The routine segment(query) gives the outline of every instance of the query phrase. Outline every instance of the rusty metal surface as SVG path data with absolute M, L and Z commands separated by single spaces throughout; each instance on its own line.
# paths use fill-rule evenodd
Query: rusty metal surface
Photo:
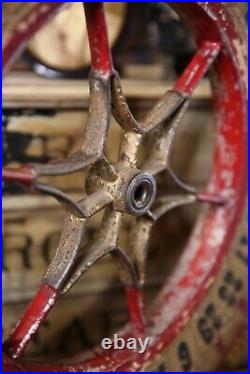
M 148 241 L 149 229 L 155 221 L 169 210 L 181 205 L 193 203 L 201 200 L 195 189 L 189 190 L 173 173 L 169 164 L 169 157 L 179 123 L 188 106 L 188 96 L 179 95 L 179 91 L 168 92 L 151 111 L 141 125 L 135 122 L 121 90 L 121 85 L 117 73 L 110 78 L 115 82 L 111 94 L 110 79 L 100 75 L 96 81 L 92 79 L 89 118 L 81 151 L 60 163 L 35 166 L 36 176 L 50 174 L 54 175 L 70 173 L 91 165 L 86 184 L 87 195 L 84 200 L 85 212 L 82 207 L 83 203 L 77 203 L 55 189 L 34 182 L 34 188 L 57 198 L 64 206 L 68 212 L 65 222 L 62 236 L 55 256 L 44 278 L 44 282 L 58 289 L 63 286 L 65 294 L 80 276 L 84 274 L 91 265 L 108 253 L 116 251 L 120 256 L 122 252 L 116 247 L 123 213 L 127 213 L 138 216 L 138 222 L 135 231 L 140 235 L 140 239 L 132 242 L 140 243 L 140 247 Z M 121 142 L 120 151 L 117 163 L 111 164 L 106 157 L 103 150 L 108 129 L 108 124 L 110 113 L 110 101 L 117 121 L 125 130 Z M 101 229 L 97 238 L 90 246 L 85 249 L 83 259 L 79 261 L 79 248 L 83 239 L 84 229 L 89 217 L 104 208 L 105 212 Z M 167 195 L 155 201 L 156 191 L 155 176 L 164 170 L 168 172 L 174 183 L 184 192 L 190 192 L 186 196 Z M 146 249 L 135 246 L 132 251 L 132 260 L 123 262 L 131 265 L 124 268 L 129 272 L 123 279 L 131 279 L 131 274 L 135 274 L 132 263 L 135 265 L 142 286 L 145 270 Z M 153 137 L 153 143 L 150 153 L 140 168 L 139 163 L 139 152 L 143 145 L 145 135 L 149 131 Z M 147 214 L 147 226 L 145 230 L 145 217 L 142 225 L 139 216 Z M 86 215 L 86 210 L 92 211 Z M 153 125 L 150 118 L 154 119 Z M 126 259 L 123 254 L 121 258 Z M 143 230 L 138 229 L 143 226 Z

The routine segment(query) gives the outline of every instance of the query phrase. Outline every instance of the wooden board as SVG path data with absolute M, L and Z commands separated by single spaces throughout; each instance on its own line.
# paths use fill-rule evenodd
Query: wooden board
M 33 73 L 29 72 L 13 72 L 8 77 L 4 78 L 2 90 L 3 98 L 3 108 L 27 107 L 46 108 L 50 107 L 63 108 L 82 108 L 87 106 L 88 102 L 89 88 L 87 80 L 66 80 L 60 79 L 50 80 L 39 77 Z M 170 82 L 164 81 L 124 79 L 122 83 L 126 96 L 130 99 L 144 100 L 147 99 L 154 100 L 158 98 L 173 86 Z M 210 96 L 210 87 L 208 81 L 204 80 L 195 91 L 193 97 L 194 100 L 208 100 Z

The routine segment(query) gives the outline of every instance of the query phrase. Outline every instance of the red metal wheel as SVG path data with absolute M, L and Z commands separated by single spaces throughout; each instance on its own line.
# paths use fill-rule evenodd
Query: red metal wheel
M 245 80 L 246 72 L 244 45 L 245 41 L 237 10 L 233 5 L 222 3 L 169 3 L 184 21 L 194 36 L 197 43 L 197 52 L 171 91 L 164 96 L 148 115 L 143 123 L 138 123 L 131 114 L 122 93 L 119 78 L 113 67 L 106 36 L 102 5 L 86 3 L 85 7 L 92 61 L 92 96 L 89 131 L 85 136 L 84 146 L 76 155 L 59 163 L 41 166 L 37 165 L 20 171 L 3 170 L 4 179 L 28 182 L 33 188 L 56 197 L 66 208 L 68 214 L 56 257 L 46 274 L 40 289 L 3 347 L 9 357 L 4 359 L 4 370 L 47 371 L 146 371 L 150 370 L 169 371 L 198 371 L 204 368 L 204 355 L 210 359 L 206 362 L 206 371 L 216 369 L 239 330 L 245 327 L 247 274 L 247 250 L 246 229 L 238 231 L 246 200 L 247 174 L 247 146 L 246 123 L 247 113 Z M 124 265 L 121 275 L 126 285 L 131 322 L 120 334 L 127 336 L 150 336 L 153 340 L 144 354 L 129 350 L 117 351 L 113 350 L 105 351 L 99 347 L 90 352 L 49 364 L 30 362 L 20 358 L 24 348 L 60 295 L 68 290 L 88 266 L 111 251 Z M 169 153 L 177 127 L 193 91 L 206 72 L 211 68 L 212 72 L 216 135 L 213 171 L 205 192 L 199 192 L 183 184 L 173 175 L 168 162 Z M 144 322 L 141 287 L 144 283 L 145 269 L 145 247 L 141 247 L 142 240 L 146 246 L 145 231 L 149 232 L 153 221 L 174 207 L 195 202 L 207 202 L 212 204 L 202 215 L 177 266 L 168 282 L 160 292 L 149 318 Z M 126 253 L 117 250 L 117 238 L 113 237 L 109 248 L 97 253 L 94 247 L 75 274 L 72 270 L 75 259 L 72 254 L 77 252 L 87 218 L 96 210 L 111 204 L 113 208 L 106 210 L 107 228 L 113 231 L 119 228 L 119 214 L 124 211 L 139 216 L 135 237 L 134 261 L 138 272 L 134 272 L 132 262 Z M 92 202 L 76 204 L 61 192 L 36 182 L 39 176 L 65 174 L 73 172 L 98 162 L 99 177 L 93 169 L 88 186 L 89 194 L 93 194 Z M 36 6 L 32 19 L 29 14 L 21 27 L 17 27 L 4 44 L 3 61 L 7 69 L 17 48 L 59 4 L 45 3 Z M 110 110 L 110 93 L 115 118 L 125 131 L 120 157 L 121 165 L 110 165 L 106 159 L 101 157 Z M 186 194 L 180 197 L 167 196 L 159 209 L 152 206 L 155 195 L 154 176 L 165 168 Z M 159 126 L 160 130 L 151 154 L 139 172 L 136 167 L 136 152 L 145 134 Z M 146 189 L 137 201 L 135 192 L 138 187 Z M 71 235 L 71 252 L 66 248 L 67 238 Z M 167 121 L 168 127 L 160 126 L 163 121 Z M 129 187 L 123 192 L 123 186 Z

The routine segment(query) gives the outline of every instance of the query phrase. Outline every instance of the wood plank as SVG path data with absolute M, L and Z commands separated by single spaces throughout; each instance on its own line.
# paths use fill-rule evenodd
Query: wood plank
M 88 80 L 71 80 L 59 79 L 51 80 L 42 78 L 30 72 L 14 72 L 4 79 L 2 88 L 3 102 L 3 108 L 20 108 L 24 107 L 49 108 L 53 107 L 60 108 L 83 108 L 87 106 L 89 93 Z M 128 99 L 147 99 L 154 100 L 158 98 L 172 87 L 172 82 L 150 80 L 130 79 L 123 79 L 122 82 L 125 94 Z M 211 93 L 208 80 L 203 80 L 195 91 L 193 96 L 194 100 L 208 100 Z
M 2 213 L 8 213 L 12 212 L 16 213 L 20 211 L 23 212 L 24 209 L 30 211 L 30 210 L 35 211 L 38 209 L 41 210 L 46 210 L 56 208 L 60 206 L 58 202 L 53 197 L 45 196 L 38 194 L 34 195 L 29 194 L 20 196 L 18 195 L 3 196 L 2 201 Z M 82 198 L 83 195 L 79 193 L 71 193 L 71 197 L 76 201 Z

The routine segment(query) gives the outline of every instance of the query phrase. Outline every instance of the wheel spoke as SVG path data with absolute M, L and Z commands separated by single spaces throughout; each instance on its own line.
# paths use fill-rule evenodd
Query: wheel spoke
M 70 289 L 76 282 L 89 268 L 91 266 L 105 256 L 110 253 L 115 260 L 123 283 L 128 287 L 136 287 L 137 284 L 136 279 L 136 275 L 130 258 L 122 249 L 118 248 L 118 237 L 121 224 L 122 214 L 110 208 L 106 208 L 103 219 L 102 226 L 95 241 L 91 245 L 86 247 L 83 254 L 77 263 L 73 270 L 72 275 L 68 278 L 66 283 L 63 288 L 62 293 L 64 294 L 70 290 Z
M 207 193 L 202 193 L 196 192 L 198 193 L 171 195 L 173 194 L 163 196 L 157 199 L 152 209 L 148 212 L 148 216 L 155 222 L 165 214 L 171 210 L 184 205 L 188 205 L 196 203 L 207 203 L 218 206 L 226 204 L 226 200 L 222 197 L 220 195 Z
M 157 199 L 152 209 L 148 212 L 146 217 L 139 217 L 137 220 L 137 224 L 132 227 L 130 236 L 131 238 L 131 248 L 130 246 L 131 255 L 135 262 L 138 273 L 140 287 L 144 286 L 146 275 L 146 262 L 150 240 L 152 230 L 155 223 L 158 219 L 169 211 L 177 207 L 184 205 L 191 204 L 197 201 L 196 195 L 169 195 Z
M 174 89 L 175 90 L 180 93 L 187 97 L 190 97 L 200 81 L 204 76 L 215 60 L 219 53 L 221 48 L 220 44 L 214 42 L 205 41 L 201 45 L 195 55 L 182 74 L 175 84 Z
M 80 217 L 68 213 L 65 219 L 61 237 L 55 254 L 44 277 L 44 282 L 57 289 L 61 289 L 65 284 L 75 264 L 85 232 L 87 223 L 89 218 L 110 203 L 111 199 L 101 191 L 99 191 L 81 200 L 78 204 L 82 213 Z
M 86 271 L 93 263 L 100 259 L 115 248 L 117 248 L 118 235 L 121 223 L 121 219 L 122 217 L 121 213 L 110 209 L 111 208 L 106 208 L 103 219 L 102 224 L 101 230 L 99 231 L 98 236 L 94 243 L 85 250 L 81 260 L 77 264 L 72 275 L 68 279 L 66 284 L 63 289 L 63 293 L 66 293 L 75 283 Z
M 227 203 L 227 199 L 226 199 L 218 194 L 214 194 L 203 192 L 199 192 L 197 195 L 197 200 L 200 202 L 208 203 L 218 205 L 224 205 Z
M 102 1 L 97 3 L 84 3 L 84 8 L 85 12 L 86 22 L 88 33 L 89 44 L 91 55 L 91 66 L 94 71 L 98 71 L 104 74 L 108 75 L 112 73 L 113 69 L 112 59 L 111 56 L 106 25 L 104 11 Z
M 33 166 L 37 177 L 45 175 L 52 175 L 54 176 L 68 174 L 81 170 L 92 164 L 103 156 L 103 149 L 109 124 L 110 106 L 110 95 L 109 80 L 103 79 L 104 78 L 96 73 L 90 79 L 90 99 L 89 114 L 85 132 L 85 138 L 81 150 L 65 158 L 65 159 L 43 165 L 37 164 Z
M 162 123 L 168 119 L 181 107 L 185 100 L 184 96 L 178 92 L 173 90 L 170 90 L 165 94 L 145 117 L 143 122 L 143 126 L 147 132 L 151 131 L 162 124 Z
M 111 254 L 115 261 L 121 278 L 126 287 L 136 287 L 136 275 L 130 257 L 122 250 L 118 247 L 106 246 L 99 240 L 92 245 L 87 249 L 74 269 L 73 274 L 67 282 L 64 288 L 62 289 L 61 294 L 66 294 L 80 278 L 82 276 L 86 273 L 88 269 L 103 258 L 108 254 Z
M 39 329 L 42 323 L 54 305 L 61 292 L 62 288 L 65 284 L 72 271 L 74 271 L 74 267 L 85 232 L 88 219 L 90 217 L 113 200 L 101 191 L 99 191 L 81 200 L 76 205 L 72 205 L 72 202 L 67 200 L 68 208 L 69 212 L 66 216 L 60 240 L 55 254 L 43 278 L 40 288 L 14 329 L 5 345 L 9 353 L 15 358 L 19 357 L 32 337 Z M 77 215 L 72 214 L 73 210 Z
M 34 334 L 36 333 L 48 314 L 51 309 L 54 305 L 58 296 L 58 292 L 54 289 L 46 284 L 42 284 L 35 295 L 16 325 L 9 337 L 7 341 L 4 342 L 4 348 L 11 357 L 17 359 L 22 353 Z
M 164 215 L 170 211 L 178 207 L 189 205 L 199 202 L 204 203 L 209 203 L 217 206 L 225 204 L 225 199 L 216 194 L 202 193 L 198 193 L 181 194 L 171 195 L 173 194 L 166 195 L 158 198 L 151 209 L 147 214 L 147 216 L 139 217 L 136 224 L 132 227 L 130 235 L 131 241 L 130 252 L 136 266 L 138 274 L 140 287 L 141 287 L 145 284 L 146 272 L 146 263 L 151 234 L 154 224 Z
M 24 184 L 31 184 L 36 179 L 41 176 L 55 176 L 69 174 L 84 169 L 99 160 L 103 158 L 103 150 L 109 125 L 110 111 L 110 85 L 108 80 L 97 73 L 96 73 L 90 77 L 90 101 L 88 118 L 84 135 L 84 141 L 80 150 L 69 156 L 64 159 L 45 164 L 23 165 L 19 170 L 6 168 L 3 173 L 3 178 L 7 181 L 16 180 Z
M 175 109 L 170 112 L 172 115 L 161 118 L 166 122 L 162 125 L 162 121 L 159 122 L 161 125 L 154 136 L 154 144 L 146 161 L 142 169 L 148 171 L 155 175 L 168 168 L 170 154 L 179 124 L 188 107 L 190 97 L 200 81 L 208 70 L 218 55 L 220 48 L 220 44 L 209 42 L 204 42 L 176 83 L 171 94 L 181 94 L 181 97 L 186 99 L 179 102 L 176 99 L 176 106 L 171 106 Z M 163 99 L 161 103 L 165 103 Z M 152 112 L 154 114 L 154 108 Z
M 67 293 L 80 277 L 86 273 L 89 268 L 108 254 L 112 255 L 115 261 L 122 281 L 126 288 L 126 297 L 130 319 L 131 324 L 136 335 L 144 335 L 144 319 L 143 296 L 143 291 L 138 289 L 139 286 L 136 273 L 131 259 L 129 255 L 118 247 L 118 237 L 122 216 L 120 212 L 107 208 L 104 215 L 102 228 L 95 242 L 85 250 L 83 255 L 74 269 L 72 276 L 68 280 L 61 292 L 63 294 Z
M 102 3 L 95 4 L 84 4 L 89 40 L 90 49 L 92 58 L 92 72 L 90 76 L 90 97 L 89 114 L 85 132 L 85 138 L 81 150 L 61 160 L 43 165 L 37 164 L 33 165 L 32 174 L 32 179 L 42 176 L 49 175 L 57 176 L 72 173 L 83 169 L 92 164 L 102 157 L 104 144 L 109 124 L 110 106 L 110 76 L 113 70 L 111 56 L 110 52 Z M 29 182 L 30 178 L 26 175 L 16 174 L 16 178 L 12 172 L 12 177 L 6 170 L 5 175 L 6 179 L 17 179 L 23 182 Z
M 154 221 L 148 217 L 141 217 L 137 219 L 137 223 L 132 227 L 130 235 L 131 240 L 130 242 L 131 244 L 130 249 L 132 257 L 135 262 L 138 274 L 140 287 L 143 287 L 145 282 L 146 270 L 146 262 L 149 244 L 151 233 L 153 227 Z
M 197 199 L 196 195 L 188 194 L 186 195 L 169 195 L 159 198 L 155 205 L 156 205 L 149 213 L 150 217 L 155 221 L 156 221 L 165 214 L 171 210 L 176 208 L 180 206 L 192 204 L 197 201 Z
M 182 94 L 176 91 L 168 91 L 158 102 L 153 108 L 145 117 L 140 123 L 134 117 L 130 110 L 125 97 L 123 93 L 122 88 L 121 81 L 117 73 L 115 73 L 112 79 L 112 98 L 113 114 L 116 120 L 120 126 L 126 130 L 143 134 L 147 133 L 153 130 L 158 126 L 165 120 L 171 116 L 181 105 L 184 102 L 185 98 Z
M 44 282 L 55 288 L 60 290 L 74 265 L 77 256 L 79 251 L 86 228 L 86 219 L 76 217 L 71 214 L 68 214 L 65 219 L 63 228 L 59 243 L 55 254 L 43 278 Z
M 33 184 L 35 177 L 35 173 L 32 166 L 30 165 L 23 165 L 23 166 L 16 168 L 3 167 L 2 170 L 2 178 L 4 182 L 8 182 L 12 183 L 14 182 L 18 182 L 27 187 L 29 187 Z
M 197 189 L 191 185 L 188 184 L 184 182 L 176 175 L 171 166 L 170 161 L 168 164 L 167 173 L 168 173 L 170 178 L 172 179 L 176 186 L 180 188 L 181 190 L 186 192 L 189 193 L 193 194 L 197 194 Z
M 121 161 L 125 164 L 128 164 L 128 166 L 137 167 L 138 151 L 143 139 L 142 135 L 139 133 L 128 131 L 123 134 L 120 147 L 119 154 L 119 161 Z
M 149 154 L 142 168 L 142 169 L 151 173 L 155 175 L 168 168 L 169 158 L 172 147 L 176 134 L 179 124 L 188 107 L 189 101 L 185 101 L 182 105 L 180 109 L 171 117 L 172 118 L 161 126 L 154 135 L 154 139 L 153 145 L 150 150 Z

